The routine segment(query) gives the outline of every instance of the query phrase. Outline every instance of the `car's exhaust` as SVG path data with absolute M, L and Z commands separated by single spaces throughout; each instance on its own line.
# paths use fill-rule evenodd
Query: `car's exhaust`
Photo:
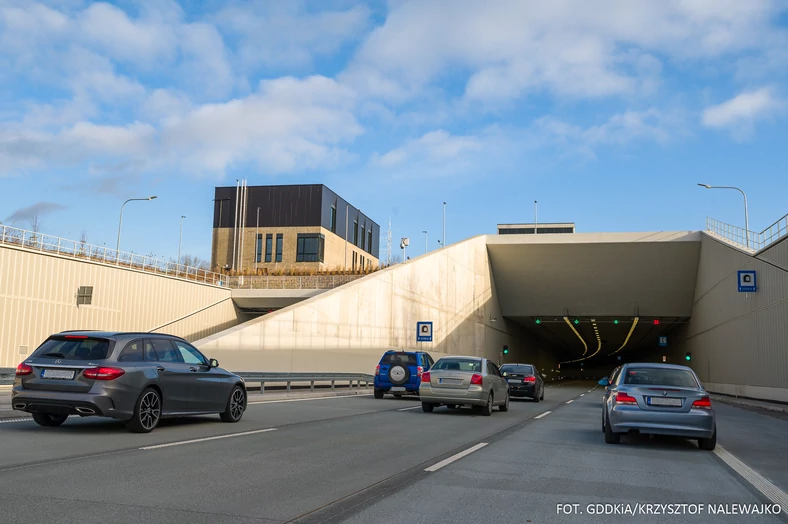
M 77 407 L 76 410 L 79 413 L 83 415 L 93 415 L 96 413 L 95 410 L 89 408 L 81 407 Z
M 24 403 L 17 403 L 13 405 L 13 408 L 17 410 L 23 410 L 26 406 L 26 404 Z

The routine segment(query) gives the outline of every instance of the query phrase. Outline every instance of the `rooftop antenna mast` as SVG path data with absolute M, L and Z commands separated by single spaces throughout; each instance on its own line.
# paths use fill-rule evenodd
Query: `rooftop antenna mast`
M 386 266 L 390 266 L 392 262 L 392 236 L 391 221 L 391 217 L 389 217 L 388 225 L 387 240 L 387 251 Z

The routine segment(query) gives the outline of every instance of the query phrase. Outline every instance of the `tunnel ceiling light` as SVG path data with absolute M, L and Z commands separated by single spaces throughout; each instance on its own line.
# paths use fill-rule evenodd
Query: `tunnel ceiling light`
M 538 325 L 542 323 L 542 322 L 541 318 L 536 318 L 535 321 L 536 324 Z
M 633 323 L 622 345 L 617 350 L 612 353 L 609 354 L 609 356 L 615 354 L 619 352 L 625 347 L 629 340 L 633 332 L 639 321 L 639 317 L 636 317 L 633 319 Z
M 619 318 L 618 320 L 617 318 L 613 320 L 613 323 L 616 325 L 620 324 L 619 323 Z
M 584 352 L 582 357 L 578 359 L 567 361 L 561 363 L 569 363 L 580 362 L 581 368 L 583 365 L 583 361 L 591 358 L 598 354 L 601 350 L 602 346 L 602 341 L 597 330 L 597 326 L 594 322 L 593 325 L 596 334 L 597 344 L 597 348 L 595 352 L 588 356 L 584 356 L 587 351 L 587 344 L 586 347 L 586 352 Z M 575 333 L 582 339 L 585 346 L 585 342 L 575 329 Z M 570 327 L 574 328 L 570 323 Z M 566 318 L 564 319 L 568 322 Z
M 579 319 L 575 318 L 573 321 L 575 325 L 579 325 L 580 321 Z

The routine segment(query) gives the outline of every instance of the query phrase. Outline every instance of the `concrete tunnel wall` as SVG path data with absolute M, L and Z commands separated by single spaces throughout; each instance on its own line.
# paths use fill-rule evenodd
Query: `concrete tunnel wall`
M 271 314 L 253 320 L 196 342 L 197 346 L 210 357 L 218 359 L 223 367 L 237 371 L 270 371 L 373 372 L 383 352 L 390 349 L 425 350 L 435 358 L 448 354 L 485 356 L 498 362 L 503 345 L 511 347 L 506 361 L 544 360 L 546 366 L 551 364 L 526 337 L 521 327 L 504 319 L 500 311 L 486 247 L 486 237 L 478 236 L 391 267 Z M 433 321 L 433 343 L 416 343 L 416 321 Z
M 704 233 L 702 244 L 692 317 L 673 337 L 679 342 L 671 350 L 671 361 L 684 364 L 685 352 L 690 351 L 692 355 L 691 365 L 709 391 L 754 398 L 788 402 L 788 238 L 784 238 L 754 256 Z M 737 272 L 741 269 L 756 269 L 758 291 L 754 293 L 740 293 L 737 289 Z

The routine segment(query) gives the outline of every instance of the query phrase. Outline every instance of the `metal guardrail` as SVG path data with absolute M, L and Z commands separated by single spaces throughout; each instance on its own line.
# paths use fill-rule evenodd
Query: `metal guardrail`
M 128 268 L 186 280 L 194 281 L 216 285 L 225 285 L 223 281 L 227 278 L 218 273 L 199 268 L 186 266 L 173 261 L 146 255 L 142 255 L 120 251 L 104 246 L 96 246 L 84 242 L 66 239 L 3 225 L 0 234 L 0 243 L 67 257 L 119 267 Z
M 784 236 L 788 235 L 788 215 L 785 215 L 774 223 L 759 233 L 754 231 L 748 231 L 744 228 L 726 223 L 707 217 L 706 222 L 706 229 L 718 236 L 740 247 L 754 252 L 762 250 Z
M 370 383 L 374 382 L 374 376 L 370 374 L 350 373 L 331 373 L 309 372 L 292 373 L 274 372 L 235 372 L 238 376 L 242 377 L 247 384 L 260 384 L 261 393 L 264 392 L 265 384 L 270 383 L 286 384 L 288 393 L 292 384 L 310 384 L 310 389 L 313 391 L 316 383 L 330 384 L 333 390 L 338 383 L 347 383 L 352 390 L 355 384 L 360 389 L 362 382 L 367 389 Z M 0 368 L 0 385 L 13 385 L 15 374 L 15 368 Z

